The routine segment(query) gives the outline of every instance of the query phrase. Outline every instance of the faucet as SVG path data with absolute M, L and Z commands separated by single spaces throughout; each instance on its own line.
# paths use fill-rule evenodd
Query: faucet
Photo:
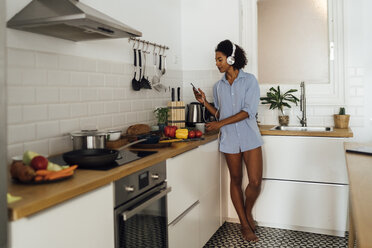
M 306 127 L 307 126 L 306 109 L 306 102 L 305 87 L 305 83 L 303 82 L 301 82 L 300 86 L 301 90 L 300 103 L 300 111 L 302 111 L 302 116 L 301 120 L 298 116 L 298 118 L 300 121 L 302 127 Z

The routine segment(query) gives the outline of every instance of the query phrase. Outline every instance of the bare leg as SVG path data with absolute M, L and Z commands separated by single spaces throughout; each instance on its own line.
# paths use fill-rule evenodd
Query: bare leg
M 238 215 L 242 228 L 242 234 L 244 239 L 251 241 L 257 241 L 258 239 L 249 225 L 246 215 L 246 211 L 244 207 L 244 201 L 243 194 L 241 186 L 242 186 L 242 153 L 234 154 L 229 154 L 225 153 L 225 156 L 229 170 L 230 174 L 230 190 L 231 198 Z
M 245 194 L 246 198 L 245 203 L 245 211 L 248 222 L 251 228 L 255 230 L 256 228 L 252 214 L 252 209 L 256 200 L 259 195 L 261 189 L 262 175 L 262 153 L 261 146 L 257 148 L 252 150 L 246 151 L 243 154 L 243 159 L 246 166 L 248 175 L 249 183 L 245 190 Z

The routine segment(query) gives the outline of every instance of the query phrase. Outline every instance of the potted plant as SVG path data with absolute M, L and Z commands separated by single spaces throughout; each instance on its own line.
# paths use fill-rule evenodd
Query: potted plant
M 159 107 L 155 109 L 154 112 L 157 119 L 157 123 L 160 131 L 163 131 L 167 121 L 168 117 L 168 111 L 169 111 L 168 107 Z
M 291 89 L 284 93 L 283 94 L 280 90 L 280 86 L 277 86 L 277 90 L 273 87 L 270 88 L 266 95 L 266 97 L 261 97 L 260 99 L 262 104 L 270 104 L 270 109 L 278 109 L 279 114 L 278 116 L 279 124 L 282 126 L 287 126 L 289 122 L 289 116 L 285 114 L 284 113 L 284 107 L 291 108 L 290 104 L 289 103 L 291 102 L 296 104 L 296 107 L 299 100 L 299 99 L 291 93 L 296 92 L 297 92 L 297 89 Z
M 335 128 L 347 129 L 349 127 L 349 123 L 350 115 L 346 114 L 345 113 L 345 108 L 340 106 L 339 113 L 334 115 L 334 120 Z

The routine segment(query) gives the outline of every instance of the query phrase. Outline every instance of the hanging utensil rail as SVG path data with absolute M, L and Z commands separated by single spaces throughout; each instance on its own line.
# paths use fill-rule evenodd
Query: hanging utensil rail
M 139 39 L 137 38 L 130 37 L 128 40 L 128 42 L 129 44 L 132 40 L 135 44 L 136 42 L 141 43 L 143 43 L 143 45 L 145 44 L 154 46 L 155 49 L 155 47 L 159 47 L 159 49 L 162 49 L 169 50 L 169 47 L 164 45 L 162 45 L 148 41 Z

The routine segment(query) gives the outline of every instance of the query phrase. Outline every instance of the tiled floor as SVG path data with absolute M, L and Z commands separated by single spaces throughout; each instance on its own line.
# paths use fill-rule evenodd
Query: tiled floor
M 203 248 L 215 248 L 219 247 L 230 248 L 240 248 L 253 247 L 272 248 L 276 247 L 285 248 L 342 248 L 347 247 L 348 238 L 346 238 L 325 235 L 310 233 L 281 229 L 265 227 L 257 227 L 256 233 L 259 238 L 259 242 L 249 242 L 244 240 L 241 236 L 239 224 L 225 222 Z

